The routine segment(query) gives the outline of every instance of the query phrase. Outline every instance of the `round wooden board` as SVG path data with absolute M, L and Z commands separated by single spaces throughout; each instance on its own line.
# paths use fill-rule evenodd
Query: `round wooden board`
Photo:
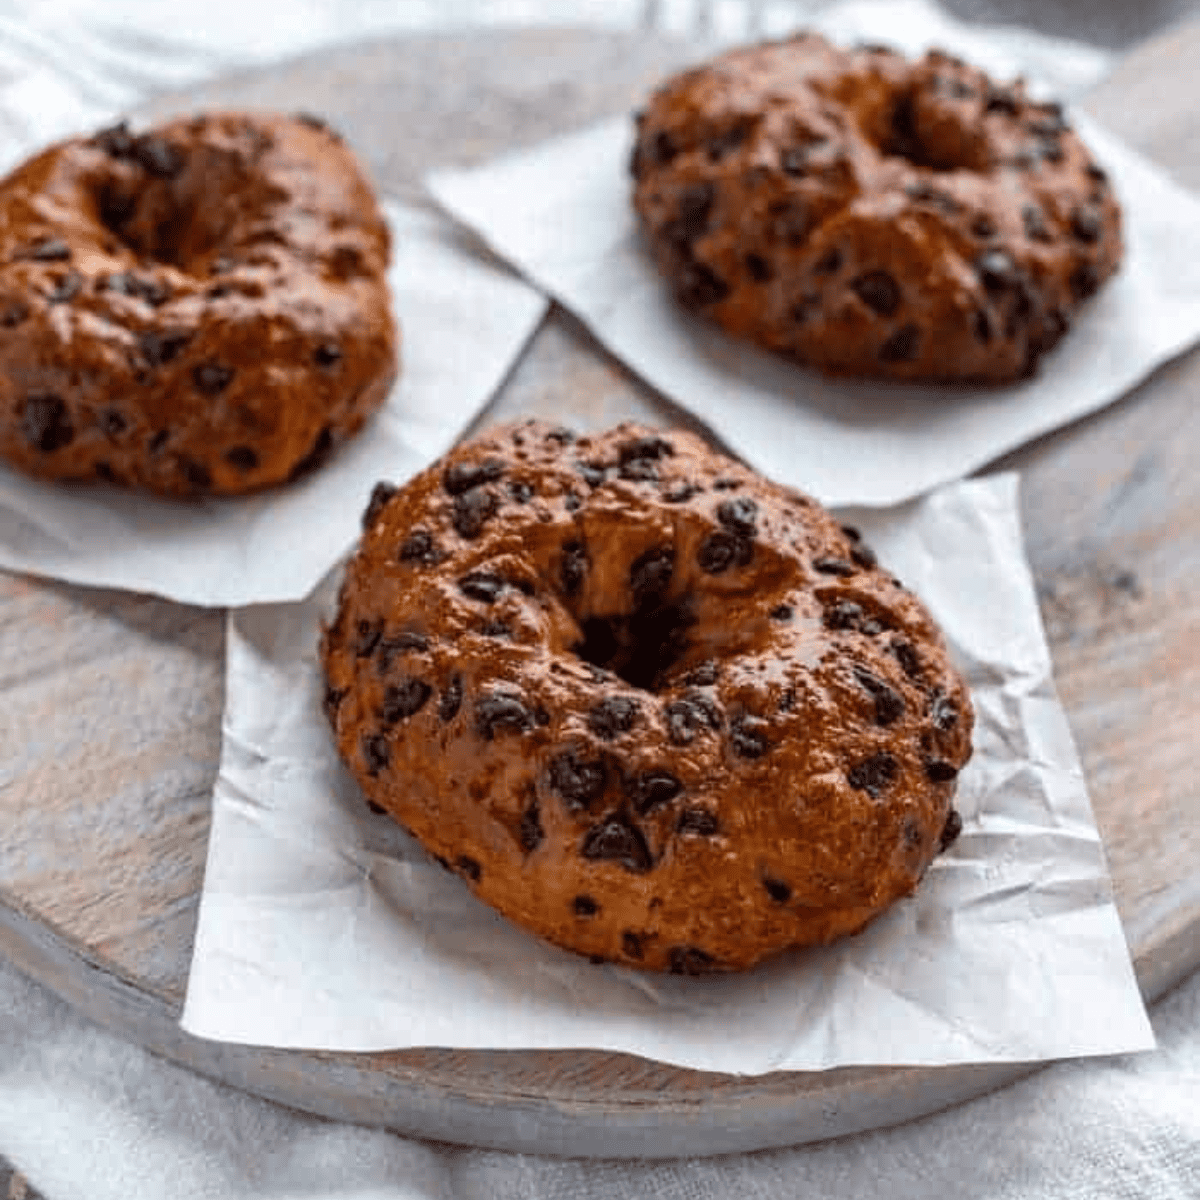
M 432 1138 L 514 1150 L 593 1156 L 697 1156 L 804 1142 L 899 1122 L 992 1089 L 1031 1069 L 1025 1066 L 829 1071 L 742 1078 L 686 1071 L 626 1056 L 592 1052 L 460 1052 L 431 1049 L 366 1055 L 278 1051 L 203 1042 L 177 1029 L 202 879 L 222 701 L 223 615 L 138 596 L 0 575 L 0 678 L 5 710 L 0 782 L 0 953 L 120 1034 L 199 1071 L 299 1108 Z M 1026 533 L 1063 696 L 1082 752 L 1142 990 L 1152 1000 L 1200 963 L 1200 799 L 1190 760 L 1200 673 L 1200 627 L 1194 597 L 1200 481 L 1190 459 L 1199 434 L 1200 355 L 1178 359 L 1117 405 L 1013 456 L 1004 465 L 1023 469 Z M 554 29 L 421 37 L 346 49 L 221 82 L 152 104 L 155 113 L 212 105 L 299 108 L 326 114 L 364 155 L 383 188 L 409 196 L 429 166 L 471 162 L 635 105 L 656 78 L 704 50 L 652 37 Z M 566 314 L 554 311 L 482 423 L 533 412 L 596 428 L 628 415 L 660 424 L 688 421 L 614 362 Z M 1089 105 L 1111 127 L 1198 186 L 1192 114 L 1200 101 L 1200 23 L 1180 29 L 1135 53 Z

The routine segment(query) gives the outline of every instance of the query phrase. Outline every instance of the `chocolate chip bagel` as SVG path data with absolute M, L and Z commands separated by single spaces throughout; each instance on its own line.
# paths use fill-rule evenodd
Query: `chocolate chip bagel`
M 884 47 L 839 50 L 817 35 L 801 34 L 789 40 L 734 50 L 665 82 L 639 115 L 632 163 L 633 201 L 653 255 L 680 301 L 740 336 L 830 373 L 912 380 L 1005 383 L 1027 376 L 1066 332 L 1076 311 L 1116 271 L 1122 255 L 1120 211 L 1104 172 L 1069 126 L 1060 105 L 1031 102 L 1022 83 L 996 85 L 981 71 L 937 50 L 912 63 Z
M 368 182 L 343 140 L 315 118 L 216 112 L 177 120 L 137 135 L 123 125 L 49 147 L 0 181 L 0 457 L 27 473 L 51 479 L 101 479 L 169 495 L 242 493 L 281 483 L 319 464 L 385 401 L 397 371 L 397 339 L 386 281 L 390 237 Z
M 387 811 L 490 905 L 543 938 L 575 952 L 636 967 L 684 973 L 740 970 L 781 951 L 850 934 L 915 887 L 936 853 L 959 829 L 951 804 L 957 774 L 971 753 L 972 703 L 922 603 L 877 565 L 869 546 L 803 494 L 775 485 L 688 435 L 626 425 L 586 438 L 530 421 L 500 430 L 460 448 L 401 488 L 377 486 L 322 646 L 328 714 L 340 753 L 371 803 Z

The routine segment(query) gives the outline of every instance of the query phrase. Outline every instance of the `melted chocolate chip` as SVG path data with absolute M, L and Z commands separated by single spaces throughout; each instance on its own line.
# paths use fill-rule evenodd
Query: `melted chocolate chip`
M 924 763 L 924 767 L 927 778 L 934 783 L 945 783 L 954 780 L 960 771 L 955 765 L 947 761 L 938 759 L 927 759 Z
M 712 956 L 699 948 L 688 946 L 678 946 L 671 949 L 668 956 L 668 968 L 670 973 L 677 975 L 697 976 L 710 973 L 715 969 L 716 963 Z
M 551 759 L 548 769 L 548 785 L 564 802 L 570 811 L 587 811 L 603 793 L 606 785 L 607 773 L 603 760 L 581 761 L 574 752 L 565 752 Z
M 751 538 L 756 533 L 757 505 L 753 500 L 747 497 L 741 497 L 736 499 L 721 502 L 717 507 L 716 514 L 719 523 L 735 533 Z
M 848 577 L 856 574 L 856 567 L 852 562 L 833 556 L 823 556 L 813 560 L 812 567 L 819 573 L 841 577 Z
M 675 455 L 674 445 L 666 439 L 655 435 L 648 435 L 633 439 L 622 444 L 618 450 L 618 460 L 621 465 L 632 461 L 647 459 L 657 460 Z
M 60 396 L 49 394 L 34 394 L 26 397 L 21 413 L 21 428 L 23 436 L 29 444 L 42 453 L 49 454 L 66 447 L 74 440 L 75 432 L 65 403 Z
M 224 391 L 233 379 L 234 373 L 232 368 L 213 361 L 208 361 L 200 364 L 194 368 L 192 374 L 193 382 L 198 391 L 206 395 L 217 395 Z
M 375 776 L 390 764 L 390 750 L 384 734 L 370 734 L 363 736 L 360 742 L 360 750 L 368 775 Z
M 610 816 L 589 829 L 582 841 L 580 850 L 584 858 L 593 861 L 613 861 L 633 873 L 644 873 L 654 864 L 648 845 L 642 832 L 620 813 Z
M 470 540 L 479 536 L 487 522 L 500 507 L 499 497 L 492 489 L 484 487 L 473 487 L 472 489 L 457 495 L 454 504 L 452 518 L 453 527 L 460 537 Z
M 639 716 L 639 706 L 636 700 L 623 696 L 610 696 L 601 700 L 589 710 L 587 719 L 589 727 L 595 735 L 604 740 L 612 740 L 633 728 Z
M 385 690 L 381 715 L 384 722 L 390 725 L 409 718 L 417 713 L 427 702 L 432 692 L 430 685 L 417 677 L 407 676 L 402 678 L 395 684 L 389 685 Z
M 761 255 L 752 252 L 746 254 L 743 261 L 750 276 L 755 282 L 762 283 L 770 281 L 775 274 L 769 261 Z
M 456 463 L 447 468 L 443 476 L 443 487 L 451 496 L 458 496 L 487 483 L 495 482 L 504 474 L 505 468 L 503 461 L 495 458 L 490 458 L 478 463 Z
M 764 887 L 772 901 L 779 904 L 785 904 L 791 899 L 792 889 L 786 882 L 765 876 L 762 880 Z
M 855 678 L 863 689 L 870 695 L 874 702 L 876 723 L 885 726 L 892 724 L 904 714 L 906 707 L 902 695 L 885 681 L 863 667 L 857 665 L 854 669 Z
M 368 531 L 373 527 L 384 509 L 397 492 L 398 488 L 389 482 L 380 480 L 374 485 L 367 505 L 362 515 L 361 524 L 363 531 Z M 403 550 L 400 557 L 404 559 Z
M 884 751 L 870 756 L 854 765 L 847 773 L 847 779 L 851 787 L 866 792 L 873 798 L 878 798 L 895 779 L 899 770 L 899 764 L 893 755 Z
M 575 896 L 572 902 L 572 906 L 574 913 L 578 916 L 588 917 L 597 914 L 600 910 L 599 904 L 591 897 L 585 894 Z
M 32 260 L 44 262 L 67 261 L 71 258 L 71 251 L 66 242 L 59 238 L 51 238 L 44 239 L 34 244 L 27 255 Z
M 527 854 L 532 853 L 542 842 L 545 836 L 540 817 L 540 811 L 537 799 L 533 798 L 522 814 L 518 832 L 518 837 L 521 848 Z
M 874 270 L 859 276 L 852 281 L 850 286 L 866 306 L 877 315 L 886 317 L 894 314 L 901 302 L 901 290 L 895 279 L 889 273 L 879 270 Z
M 182 154 L 177 148 L 162 138 L 152 134 L 135 139 L 134 156 L 140 165 L 151 175 L 166 179 L 173 178 L 182 170 L 184 163 Z
M 439 720 L 444 723 L 451 721 L 459 712 L 463 696 L 463 684 L 461 676 L 456 674 L 448 682 L 439 699 L 437 713 Z
M 504 581 L 492 573 L 479 571 L 469 573 L 458 580 L 459 589 L 466 597 L 486 603 L 493 603 L 505 587 Z
M 734 565 L 747 565 L 753 558 L 753 544 L 748 538 L 734 534 L 725 530 L 718 530 L 712 534 L 700 545 L 697 556 L 697 562 L 701 570 L 708 574 L 715 575 L 722 573 Z
M 396 656 L 409 651 L 423 652 L 429 649 L 429 640 L 425 635 L 412 631 L 402 631 L 379 642 L 375 652 L 377 656 L 377 669 L 381 675 L 388 673 Z
M 622 935 L 622 951 L 628 957 L 637 960 L 643 959 L 644 955 L 642 936 L 631 931 L 624 931 Z
M 432 566 L 441 561 L 442 555 L 431 534 L 422 528 L 412 532 L 399 548 L 398 557 L 401 562 L 414 563 L 425 566 Z
M 664 770 L 651 770 L 633 778 L 627 785 L 627 791 L 634 808 L 640 815 L 645 815 L 669 803 L 682 792 L 682 783 L 672 774 Z
M 631 565 L 629 573 L 629 584 L 636 606 L 640 608 L 654 606 L 668 589 L 674 570 L 675 552 L 672 546 L 651 548 L 640 555 Z
M 794 610 L 792 606 L 788 604 L 780 604 L 771 609 L 769 615 L 772 619 L 780 621 L 787 621 L 791 620 L 794 614 Z
M 762 757 L 771 748 L 767 735 L 768 723 L 761 718 L 748 714 L 743 714 L 730 722 L 730 743 L 735 754 L 742 758 L 755 759 Z
M 951 808 L 939 839 L 938 851 L 943 853 L 959 836 L 962 829 L 962 819 L 957 810 Z
M 505 732 L 522 734 L 528 732 L 534 725 L 533 715 L 519 697 L 502 693 L 492 693 L 478 698 L 475 705 L 475 723 L 477 734 L 488 741 L 492 741 L 498 733 Z
M 680 812 L 676 825 L 676 832 L 683 836 L 700 836 L 709 837 L 716 836 L 719 830 L 719 823 L 716 816 L 711 811 L 701 808 L 686 808 Z
M 481 877 L 481 867 L 477 860 L 467 855 L 459 855 L 455 862 L 455 868 L 472 882 L 478 883 Z
M 560 570 L 561 587 L 565 595 L 571 596 L 577 593 L 585 578 L 587 567 L 587 557 L 585 549 L 581 542 L 574 541 L 563 544 Z
M 693 740 L 697 732 L 703 728 L 719 730 L 721 722 L 720 712 L 714 702 L 699 692 L 672 701 L 663 709 L 670 741 L 676 745 L 687 745 Z
M 920 331 L 917 325 L 909 322 L 891 335 L 884 343 L 879 352 L 880 362 L 908 362 L 918 358 L 920 342 Z

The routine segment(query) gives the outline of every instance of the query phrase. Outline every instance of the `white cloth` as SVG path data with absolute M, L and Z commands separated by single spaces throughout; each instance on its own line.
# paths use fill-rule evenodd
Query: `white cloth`
M 105 1034 L 0 960 L 0 1148 L 49 1200 L 290 1200 L 301 1197 L 412 1200 L 638 1197 L 705 1200 L 709 1197 L 966 1197 L 993 1200 L 1088 1200 L 1109 1196 L 1156 1200 L 1192 1200 L 1200 1194 L 1200 974 L 1193 977 L 1151 1012 L 1161 1047 L 1155 1053 L 1057 1065 L 1003 1091 L 918 1123 L 813 1147 L 703 1161 L 664 1163 L 572 1162 L 427 1145 L 382 1132 L 322 1122 L 211 1083 Z M 0 161 L 17 145 L 76 128 L 156 87 L 174 85 L 321 44 L 441 21 L 477 19 L 631 21 L 643 6 L 634 0 L 484 3 L 310 0 L 258 5 L 222 0 L 27 0 L 0 5 Z M 140 51 L 157 44 L 159 73 L 147 73 Z M 713 6 L 723 16 L 739 6 L 727 2 Z

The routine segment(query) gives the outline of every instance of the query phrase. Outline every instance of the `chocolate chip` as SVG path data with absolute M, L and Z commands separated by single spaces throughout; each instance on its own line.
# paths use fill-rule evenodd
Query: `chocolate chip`
M 962 828 L 962 819 L 957 810 L 951 808 L 939 839 L 939 852 L 945 851 L 960 835 Z
M 618 472 L 621 478 L 636 482 L 656 482 L 659 478 L 658 470 L 654 463 L 648 459 L 639 458 L 631 460 L 620 465 Z
M 1070 218 L 1070 229 L 1073 236 L 1078 240 L 1087 244 L 1094 244 L 1100 239 L 1102 228 L 1102 222 L 1100 216 L 1093 208 L 1078 207 L 1072 211 Z
M 731 290 L 728 284 L 705 264 L 692 260 L 681 270 L 678 282 L 678 295 L 681 303 L 689 307 L 703 307 L 717 303 L 727 298 Z
M 625 955 L 636 960 L 641 960 L 644 956 L 644 950 L 642 942 L 642 936 L 631 931 L 624 931 L 622 935 L 622 948 Z
M 599 737 L 604 740 L 611 740 L 633 728 L 638 718 L 640 710 L 637 701 L 629 697 L 621 696 L 611 696 L 603 699 L 590 709 L 587 717 L 589 728 Z
M 737 534 L 751 537 L 756 533 L 757 505 L 753 500 L 747 497 L 741 497 L 736 499 L 721 502 L 717 507 L 716 514 L 719 523 Z
M 59 396 L 51 394 L 33 394 L 26 397 L 21 411 L 21 431 L 27 442 L 42 453 L 50 454 L 64 448 L 73 441 L 75 434 L 65 402 Z
M 1091 297 L 1100 287 L 1100 276 L 1095 266 L 1089 262 L 1082 262 L 1075 267 L 1069 278 L 1069 287 L 1075 299 L 1081 301 Z
M 780 604 L 771 609 L 769 615 L 772 619 L 780 621 L 788 621 L 793 617 L 794 613 L 793 606 L 786 604 Z
M 906 675 L 914 679 L 919 679 L 922 673 L 921 663 L 915 647 L 907 641 L 894 640 L 888 647 Z
M 175 146 L 158 136 L 148 135 L 136 139 L 134 147 L 134 156 L 142 167 L 153 176 L 166 179 L 176 176 L 183 169 L 183 156 Z
M 1041 106 L 1041 112 L 1029 122 L 1028 128 L 1037 135 L 1046 138 L 1053 138 L 1069 130 L 1070 127 L 1061 104 L 1057 102 L 1049 102 Z
M 698 665 L 686 674 L 683 680 L 685 684 L 695 687 L 706 687 L 715 685 L 719 676 L 719 668 L 715 659 L 708 659 Z
M 796 177 L 801 177 L 807 173 L 810 161 L 815 152 L 827 144 L 827 139 L 821 138 L 815 138 L 800 146 L 787 148 L 780 153 L 780 167 L 784 173 Z
M 516 696 L 498 692 L 485 695 L 477 699 L 475 706 L 475 723 L 477 734 L 488 741 L 493 741 L 498 732 L 527 733 L 534 725 L 533 715 L 520 698 Z
M 30 259 L 43 262 L 68 261 L 71 257 L 71 250 L 65 241 L 59 238 L 50 237 L 35 243 L 28 253 Z
M 879 270 L 874 270 L 859 276 L 852 281 L 850 286 L 862 301 L 871 311 L 880 316 L 892 316 L 901 303 L 901 290 L 895 279 L 889 273 Z
M 218 395 L 233 381 L 234 369 L 213 361 L 208 361 L 200 364 L 194 368 L 192 374 L 193 382 L 198 391 L 206 395 Z
M 573 911 L 578 916 L 592 916 L 596 914 L 600 911 L 600 906 L 593 898 L 585 894 L 574 897 L 572 903 Z
M 698 182 L 684 187 L 679 194 L 676 216 L 667 226 L 667 234 L 672 240 L 687 245 L 703 234 L 707 227 L 716 195 L 713 185 L 707 182 Z
M 702 836 L 707 837 L 716 836 L 719 830 L 719 823 L 716 816 L 711 811 L 701 808 L 686 808 L 680 812 L 676 825 L 676 833 L 685 836 Z
M 949 215 L 959 212 L 960 205 L 953 197 L 926 182 L 917 182 L 907 186 L 904 191 L 908 197 L 916 203 L 926 205 Z
M 606 471 L 602 466 L 580 462 L 575 462 L 574 467 L 577 472 L 590 487 L 600 487 L 606 480 Z
M 640 608 L 655 605 L 668 589 L 674 571 L 675 553 L 673 546 L 651 548 L 638 556 L 631 565 L 629 573 L 629 584 L 636 606 Z
M 993 333 L 992 321 L 988 314 L 985 310 L 980 309 L 975 311 L 972 320 L 972 327 L 974 335 L 979 342 L 986 345 L 991 340 Z
M 710 973 L 714 970 L 716 963 L 712 956 L 700 949 L 688 946 L 678 946 L 671 949 L 668 956 L 668 968 L 670 973 L 677 975 L 697 976 Z
M 934 783 L 943 783 L 952 781 L 957 777 L 959 770 L 955 765 L 945 760 L 933 759 L 927 759 L 924 763 L 925 772 L 928 779 Z
M 461 495 L 484 484 L 496 481 L 504 474 L 505 468 L 503 461 L 495 458 L 490 458 L 478 463 L 467 463 L 459 462 L 450 466 L 443 474 L 443 488 L 451 495 L 456 496 Z
M 376 733 L 363 736 L 360 742 L 360 750 L 368 775 L 375 776 L 390 764 L 390 751 L 385 735 Z
M 64 303 L 68 302 L 78 294 L 82 286 L 83 278 L 79 272 L 70 270 L 55 282 L 51 290 L 47 295 L 47 301 L 51 304 Z
M 870 756 L 854 765 L 847 774 L 847 779 L 851 787 L 866 792 L 873 798 L 878 798 L 895 779 L 899 769 L 899 764 L 893 755 L 884 751 Z
M 770 747 L 766 732 L 769 727 L 767 721 L 749 714 L 743 714 L 730 722 L 730 740 L 733 752 L 741 758 L 756 759 L 766 754 Z
M 400 561 L 406 563 L 414 563 L 425 566 L 432 566 L 441 561 L 442 555 L 432 535 L 424 529 L 415 529 L 399 547 L 398 557 Z
M 430 685 L 417 677 L 406 676 L 385 689 L 381 715 L 384 722 L 390 725 L 415 715 L 427 702 L 432 692 Z
M 860 541 L 851 547 L 850 554 L 851 560 L 858 566 L 864 569 L 873 569 L 879 564 L 874 551 L 867 543 Z
M 208 467 L 187 455 L 179 454 L 178 459 L 178 468 L 192 489 L 203 490 L 211 488 L 212 480 L 211 473 Z
M 980 213 L 976 215 L 971 224 L 970 230 L 973 235 L 982 239 L 988 239 L 995 236 L 998 231 L 996 225 L 988 215 Z
M 863 667 L 855 666 L 854 671 L 856 680 L 874 701 L 876 723 L 882 726 L 892 724 L 904 714 L 906 706 L 901 694 L 885 681 Z
M 985 97 L 985 113 L 1000 112 L 1009 115 L 1016 115 L 1019 110 L 1019 104 L 1015 93 L 1006 88 L 991 86 Z
M 18 300 L 8 300 L 0 310 L 0 326 L 7 328 L 13 328 L 21 324 L 28 318 L 30 311 L 26 304 Z
M 709 536 L 699 547 L 697 558 L 698 565 L 705 573 L 713 575 L 721 574 L 735 564 L 747 565 L 753 557 L 753 544 L 748 538 L 731 533 L 725 530 L 718 530 Z
M 511 636 L 512 630 L 510 624 L 502 620 L 493 619 L 484 623 L 480 629 L 480 634 L 484 636 L 502 638 L 506 638 Z
M 127 157 L 131 155 L 134 145 L 134 140 L 129 131 L 128 122 L 122 121 L 96 133 L 91 140 L 93 144 L 111 157 L 116 158 Z
M 137 206 L 136 199 L 131 195 L 110 184 L 101 187 L 97 196 L 98 215 L 102 224 L 112 231 L 118 231 L 133 217 Z
M 920 333 L 917 325 L 910 323 L 903 326 L 889 337 L 884 343 L 879 352 L 879 357 L 882 362 L 907 362 L 915 360 L 919 355 Z
M 342 350 L 337 344 L 330 342 L 322 342 L 313 350 L 313 360 L 319 367 L 328 368 L 340 362 L 343 356 Z
M 710 161 L 716 162 L 721 160 L 727 154 L 741 146 L 750 135 L 753 129 L 753 123 L 748 121 L 741 121 L 711 138 L 707 144 L 707 153 Z
M 112 408 L 101 410 L 97 417 L 97 424 L 106 437 L 115 438 L 121 434 L 127 427 L 126 417 L 119 411 Z
M 844 559 L 833 556 L 823 556 L 813 560 L 812 567 L 819 573 L 842 577 L 848 577 L 857 573 L 857 569 L 853 563 Z
M 701 728 L 717 730 L 720 726 L 720 712 L 712 701 L 699 693 L 671 701 L 664 710 L 669 739 L 676 745 L 685 745 L 690 743 Z
M 389 482 L 380 480 L 374 485 L 367 505 L 362 515 L 361 525 L 364 532 L 369 531 L 375 524 L 385 507 L 398 491 L 397 487 Z M 402 550 L 401 559 L 405 559 Z
M 560 572 L 562 589 L 565 595 L 575 595 L 583 583 L 587 569 L 587 555 L 583 543 L 572 541 L 563 545 Z
M 469 598 L 486 603 L 493 603 L 504 589 L 505 585 L 504 581 L 497 576 L 487 572 L 480 571 L 468 573 L 458 580 L 458 585 L 461 592 Z
M 356 623 L 353 647 L 356 656 L 361 658 L 368 657 L 374 653 L 382 638 L 384 627 L 384 619 L 380 617 L 375 619 L 361 618 Z
M 457 495 L 454 503 L 452 523 L 455 530 L 463 539 L 473 539 L 479 535 L 487 522 L 500 506 L 499 497 L 491 488 L 475 487 L 470 490 Z
M 177 331 L 161 331 L 147 330 L 138 335 L 138 343 L 140 351 L 148 366 L 157 367 L 164 365 L 173 360 L 187 343 L 190 337 L 188 333 Z
M 764 887 L 772 901 L 781 904 L 785 904 L 791 899 L 792 889 L 786 882 L 768 877 L 762 879 Z
M 337 688 L 327 683 L 324 694 L 322 704 L 326 716 L 332 723 L 341 702 L 349 690 L 345 688 Z
M 166 429 L 156 431 L 148 440 L 147 445 L 148 452 L 152 455 L 159 453 L 165 445 L 169 438 L 170 434 L 170 430 Z
M 587 830 L 581 845 L 581 854 L 586 859 L 594 861 L 613 861 L 631 872 L 640 873 L 647 871 L 652 865 L 652 857 L 644 836 L 640 830 L 621 814 L 614 814 Z
M 832 274 L 838 271 L 843 263 L 843 255 L 841 250 L 835 247 L 827 251 L 814 265 L 813 270 L 815 274 L 822 275 Z
M 332 432 L 330 426 L 324 426 L 318 432 L 308 450 L 292 467 L 288 475 L 288 480 L 293 481 L 323 465 L 331 455 L 334 444 Z
M 775 274 L 769 261 L 759 254 L 752 252 L 746 254 L 743 261 L 750 276 L 755 282 L 762 283 L 770 281 Z
M 906 846 L 914 850 L 920 848 L 924 840 L 924 833 L 918 821 L 909 815 L 902 824 L 902 833 Z
M 376 651 L 377 659 L 377 670 L 382 674 L 386 674 L 390 671 L 394 658 L 399 654 L 409 651 L 423 652 L 429 649 L 429 639 L 423 634 L 412 631 L 402 631 L 380 642 Z
M 959 720 L 960 715 L 959 706 L 939 689 L 934 695 L 931 706 L 930 715 L 933 725 L 939 730 L 946 732 L 952 729 Z
M 628 783 L 627 790 L 633 807 L 640 815 L 645 815 L 674 800 L 682 792 L 682 783 L 672 774 L 664 770 L 651 770 L 635 777 Z
M 824 615 L 824 625 L 831 630 L 858 630 L 865 615 L 863 608 L 858 604 L 852 601 L 841 600 L 827 606 Z
M 662 499 L 669 503 L 683 503 L 691 499 L 699 490 L 696 485 L 686 481 L 673 484 L 662 493 Z
M 774 202 L 768 207 L 769 225 L 769 235 L 775 240 L 784 242 L 793 247 L 801 247 L 809 234 L 812 222 L 810 216 L 802 205 L 797 201 Z
M 548 785 L 564 802 L 570 811 L 587 811 L 603 793 L 606 785 L 607 773 L 603 760 L 581 761 L 575 752 L 564 752 L 551 760 L 548 767 Z
M 455 863 L 455 868 L 471 881 L 477 883 L 481 877 L 481 867 L 477 860 L 467 855 L 459 855 Z
M 518 831 L 518 840 L 523 851 L 527 854 L 532 853 L 541 843 L 544 839 L 545 834 L 540 819 L 540 810 L 536 798 L 533 798 L 522 814 Z
M 452 720 L 457 714 L 460 708 L 463 696 L 463 685 L 461 676 L 456 674 L 449 681 L 443 690 L 438 702 L 437 716 L 441 722 L 446 723 Z
M 1108 173 L 1100 166 L 1094 162 L 1088 162 L 1085 170 L 1089 178 L 1095 182 L 1101 184 L 1107 184 L 1108 180 Z
M 1022 221 L 1026 236 L 1032 240 L 1043 242 L 1048 242 L 1052 240 L 1050 230 L 1046 224 L 1044 212 L 1038 205 L 1028 204 L 1022 207 Z

